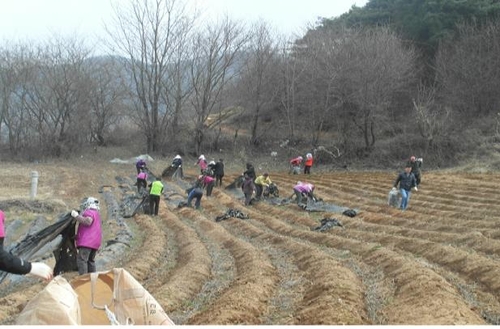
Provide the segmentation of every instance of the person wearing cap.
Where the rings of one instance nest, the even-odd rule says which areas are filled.
[[[159,211],[159,207],[160,197],[163,191],[164,187],[160,177],[157,177],[155,181],[150,184],[149,200],[150,206],[150,215],[155,216],[157,216]]]
[[[207,168],[208,164],[206,160],[204,155],[200,155],[196,163],[195,162],[195,166],[198,165],[200,169],[200,172],[202,175]]]
[[[222,186],[222,180],[224,176],[224,165],[223,160],[221,157],[218,162],[216,162],[214,169],[216,182],[215,186]]]
[[[306,160],[304,164],[304,174],[310,174],[310,170],[313,164],[313,157],[311,153],[307,153],[306,156]]]
[[[182,158],[180,155],[176,155],[173,160],[171,166],[172,167],[178,172],[179,177],[182,178],[183,178],[182,164]]]
[[[212,160],[208,163],[206,173],[212,177],[215,178],[215,168],[216,162],[213,160]]]
[[[423,162],[423,160],[422,158],[418,158],[418,160],[415,156],[411,156],[407,164],[411,166],[411,174],[412,172],[415,177],[416,181],[416,186],[419,186],[421,181],[421,171],[420,169]]]
[[[301,165],[303,160],[302,156],[299,156],[290,160],[290,170],[289,174],[299,174],[300,172],[300,165]]]
[[[408,206],[411,194],[411,190],[413,187],[416,192],[418,189],[415,176],[411,171],[412,168],[410,162],[405,165],[404,171],[399,174],[395,181],[393,185],[393,190],[396,190],[399,183],[399,188],[401,195],[401,199],[400,210],[406,210]]]
[[[71,216],[76,219],[78,226],[75,242],[78,251],[77,258],[77,263],[78,271],[80,275],[88,273],[96,272],[95,257],[102,243],[102,227],[99,209],[99,200],[93,197],[89,197],[82,205],[82,214],[75,210],[71,210]]]
[[[269,179],[269,175],[267,172],[257,177],[254,182],[256,190],[256,198],[257,200],[260,199],[264,190],[264,188],[269,188],[269,186],[272,182],[270,178]]]
[[[172,164],[171,165],[176,168],[177,168],[182,165],[182,158],[181,156],[177,154],[172,161]]]

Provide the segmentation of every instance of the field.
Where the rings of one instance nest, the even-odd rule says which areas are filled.
[[[346,324],[369,325],[420,324],[435,325],[500,324],[500,206],[497,191],[500,184],[500,173],[424,172],[420,190],[412,195],[409,209],[403,212],[387,205],[387,194],[395,177],[396,172],[318,172],[317,168],[307,180],[316,185],[316,194],[327,203],[360,210],[353,219],[338,213],[304,211],[295,204],[279,205],[261,202],[245,208],[239,191],[215,188],[212,197],[202,199],[202,209],[176,208],[189,182],[167,180],[158,218],[141,214],[124,219],[123,204],[135,195],[133,164],[100,164],[58,163],[29,165],[13,164],[1,170],[0,206],[7,207],[7,222],[18,221],[24,223],[15,229],[6,225],[12,241],[22,236],[22,227],[28,227],[37,216],[44,216],[49,224],[59,215],[77,207],[84,196],[93,195],[101,199],[107,241],[125,239],[128,243],[116,243],[104,247],[97,257],[101,259],[98,270],[124,266],[157,299],[175,323],[189,325],[259,324],[266,325]],[[44,287],[43,283],[32,278],[15,283],[5,281],[0,287],[0,324],[11,324],[28,300]],[[305,176],[290,175],[284,170],[270,170],[271,179],[279,186],[283,198],[291,194],[294,183]],[[37,202],[28,199],[29,173],[36,169],[40,174]],[[343,225],[324,232],[312,231],[326,217],[339,219]],[[218,222],[214,219],[231,207],[249,215],[249,219],[232,218]],[[168,164],[164,161],[153,164],[153,172],[158,173]],[[227,172],[225,183],[229,183],[239,174],[235,170]],[[186,174],[194,177],[196,169],[189,167]],[[69,279],[76,273],[67,273]]]

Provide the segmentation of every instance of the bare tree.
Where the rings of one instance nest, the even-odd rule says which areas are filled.
[[[159,151],[164,140],[167,136],[166,131],[171,121],[172,115],[177,110],[168,107],[172,104],[166,104],[167,94],[177,87],[168,83],[171,63],[180,63],[179,54],[184,55],[179,50],[190,30],[193,19],[186,16],[185,5],[182,1],[174,0],[130,0],[127,7],[121,2],[115,2],[115,22],[114,29],[107,27],[108,32],[113,41],[113,49],[115,53],[123,54],[127,57],[126,66],[131,79],[132,98],[135,109],[135,120],[146,138],[147,152]],[[182,80],[182,74],[177,77]]]
[[[371,149],[375,145],[377,132],[387,119],[388,109],[394,96],[402,90],[412,84],[415,73],[414,65],[416,57],[415,51],[403,44],[403,42],[395,33],[384,27],[374,29],[349,31],[349,35],[341,39],[342,43],[337,45],[339,51],[336,57],[336,61],[345,63],[338,77],[341,99],[345,103],[350,104],[350,116],[354,123],[361,133],[366,151]]]
[[[493,120],[487,120],[492,123],[500,105],[500,98],[498,88],[500,81],[500,25],[499,21],[482,26],[474,24],[466,24],[458,26],[458,33],[457,37],[441,44],[436,59],[436,68],[438,81],[442,90],[442,96],[446,102],[462,119],[461,124],[466,127],[470,126],[470,117],[474,115],[478,117],[488,117]],[[488,126],[488,130],[494,129]]]
[[[4,70],[3,79],[2,105],[3,121],[9,131],[9,141],[12,153],[16,153],[19,148],[29,148],[57,156],[62,155],[63,150],[71,150],[72,146],[80,142],[85,133],[75,128],[76,118],[88,109],[88,98],[85,93],[85,61],[89,53],[81,41],[68,38],[64,39],[53,36],[50,42],[40,45],[26,44],[15,45],[9,50],[4,52],[4,63],[8,63],[9,70]]]
[[[292,42],[286,40],[282,42],[280,54],[281,56],[281,72],[280,76],[283,80],[281,84],[282,90],[280,93],[280,101],[287,127],[288,127],[288,138],[293,140],[295,138],[297,122],[297,87],[303,73],[303,66],[300,62],[300,57],[297,56],[297,49],[302,45],[293,45]]]
[[[74,149],[86,140],[88,133],[85,129],[78,129],[79,118],[89,113],[90,105],[88,96],[87,71],[86,61],[89,57],[90,52],[81,41],[73,38],[67,39],[55,37],[39,48],[41,53],[37,78],[28,90],[30,95],[30,101],[28,105],[31,114],[37,117],[39,127],[43,127],[42,141],[53,155],[59,156]]]
[[[266,133],[266,131],[259,131],[259,125],[263,111],[269,111],[277,104],[282,81],[277,70],[279,66],[279,48],[270,29],[267,24],[263,22],[259,22],[249,30],[252,31],[250,42],[245,52],[245,60],[242,67],[241,75],[238,81],[239,99],[241,105],[245,108],[251,119],[250,124],[250,143],[258,146],[261,135]]]
[[[0,118],[0,128],[5,128],[6,134],[8,137],[9,149],[14,155],[21,146],[21,142],[26,140],[22,127],[26,126],[25,119],[26,115],[22,108],[15,109],[17,101],[15,95],[21,83],[20,81],[28,70],[27,65],[30,61],[31,54],[29,49],[23,45],[16,45],[10,49],[5,48],[0,51]],[[0,129],[0,141],[3,134],[3,129]]]
[[[207,24],[204,31],[200,31],[194,40],[193,49],[193,58],[190,73],[191,81],[193,88],[193,93],[191,100],[194,112],[194,134],[195,151],[200,154],[207,127],[205,123],[211,113],[222,110],[223,106],[222,101],[223,92],[227,85],[233,78],[239,74],[238,61],[238,56],[248,40],[248,36],[241,25],[226,18],[219,23],[215,24]]]
[[[413,104],[419,131],[422,137],[423,137],[427,140],[425,153],[428,148],[433,146],[436,138],[445,135],[448,131],[447,127],[450,121],[451,112],[449,108],[443,108],[437,101],[437,88],[434,86],[426,86],[420,83],[417,93],[416,98],[413,99]]]
[[[336,112],[341,103],[341,90],[340,86],[341,82],[340,77],[344,68],[348,64],[338,60],[339,46],[341,46],[339,39],[338,33],[328,30],[318,30],[313,33],[309,33],[307,37],[297,44],[297,57],[301,58],[302,68],[303,66],[301,77],[297,85],[297,92],[299,99],[297,103],[298,115],[300,119],[301,125],[310,135],[311,139],[311,143],[313,147],[318,146],[322,135],[326,130],[335,131],[339,129],[338,125],[339,121]]]
[[[88,124],[88,128],[90,132],[90,142],[95,142],[100,146],[105,146],[107,142],[106,135],[109,135],[111,127],[117,125],[121,120],[125,114],[124,108],[126,108],[126,97],[127,89],[123,77],[120,73],[120,68],[115,61],[110,58],[95,58],[89,63],[90,69],[88,77],[89,90],[90,112],[91,115],[86,117],[84,121]]]

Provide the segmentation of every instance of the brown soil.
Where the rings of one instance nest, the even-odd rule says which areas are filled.
[[[211,197],[203,197],[201,210],[177,208],[175,199],[162,199],[159,217],[140,214],[125,220],[133,232],[131,247],[113,257],[109,266],[124,267],[156,298],[176,323],[191,325],[256,324],[279,325],[338,324],[377,325],[419,324],[434,325],[498,324],[500,313],[500,206],[496,192],[500,183],[500,173],[484,174],[425,172],[420,190],[412,195],[409,209],[403,212],[387,205],[387,196],[396,173],[374,172],[331,172],[312,175],[306,179],[315,184],[317,195],[326,202],[361,210],[354,219],[337,213],[307,212],[292,204],[277,206],[262,201],[246,208],[234,192],[216,187]],[[19,184],[7,183],[0,191],[0,202],[28,201],[30,170],[40,171],[38,202],[51,206],[23,208],[23,202],[11,206],[7,211],[7,222],[19,217],[28,224],[40,211],[49,221],[57,219],[57,215],[78,206],[83,196],[96,195],[105,184],[118,203],[134,188],[134,165],[100,164],[98,170],[77,164],[12,165],[0,175],[3,182],[15,180]],[[10,324],[25,305],[45,284],[35,280],[29,280],[14,288],[4,282],[0,287],[0,323]],[[283,198],[289,196],[296,181],[306,177],[289,175],[282,170],[269,173],[279,187]],[[321,232],[311,230],[325,217],[339,218],[344,227]],[[219,222],[213,220],[230,208],[236,208],[249,215],[249,219],[232,218]],[[119,226],[111,220],[112,213],[102,207],[103,218],[107,218],[106,239],[112,239]],[[183,195],[187,183],[166,180],[166,194],[176,192]],[[160,173],[166,163],[155,163],[153,172]],[[225,178],[227,184],[238,174],[234,171]],[[195,176],[196,170],[189,168],[185,174]],[[63,274],[71,278],[75,273]]]

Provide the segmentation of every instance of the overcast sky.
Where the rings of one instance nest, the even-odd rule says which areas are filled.
[[[103,24],[109,21],[113,14],[110,0],[3,0],[0,9],[0,40],[33,39],[42,38],[54,32],[61,35],[74,34],[90,37],[97,35],[103,35]],[[261,19],[268,22],[280,32],[285,34],[302,33],[308,25],[314,23],[318,16],[325,17],[335,17],[347,12],[354,4],[361,8],[369,0],[228,0],[182,0],[196,3],[199,8],[203,9],[204,15],[211,17],[219,17],[225,14],[232,18],[251,22]],[[119,2],[127,0],[111,0]]]

